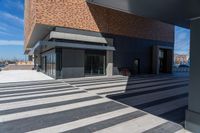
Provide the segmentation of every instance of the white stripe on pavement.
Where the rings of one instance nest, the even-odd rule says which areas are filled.
[[[169,90],[158,92],[151,93],[147,94],[139,95],[140,96],[129,97],[121,99],[119,100],[122,102],[133,105],[138,105],[150,102],[161,99],[167,98],[173,96],[184,94],[188,92],[186,88],[185,87],[181,87],[181,88]]]
[[[25,87],[27,86],[20,87],[9,89],[5,89],[1,90],[0,88],[0,93],[1,91],[0,95],[1,93],[6,92],[18,91],[31,90],[43,89],[47,88],[60,87],[64,86],[62,87],[66,86],[70,86],[65,83],[61,83],[63,84],[54,84],[42,86],[35,86]]]
[[[28,107],[39,105],[47,104],[65,101],[78,99],[83,98],[85,98],[90,97],[95,95],[89,93],[85,93],[82,95],[81,96],[78,92],[77,94],[73,94],[66,96],[67,95],[60,96],[50,97],[37,99],[31,100],[27,100],[16,102],[8,103],[0,104],[0,111],[8,110],[13,109]]]
[[[176,85],[180,85],[180,83],[174,83],[170,84],[164,85],[149,87],[147,87],[139,89],[134,89],[134,87],[132,86],[133,89],[130,89],[132,87],[126,86],[115,87],[102,89],[93,90],[89,90],[89,91],[97,94],[100,93],[112,93],[114,91],[127,91],[126,94],[132,93],[135,92],[139,92],[151,90],[154,90],[166,87],[170,87],[171,85],[171,87]],[[127,89],[129,89],[129,90],[128,92]]]
[[[40,96],[44,96],[53,95],[67,93],[75,92],[82,91],[77,89],[78,90],[67,90],[67,88],[63,90],[58,92],[49,92],[40,94],[26,95],[9,97],[0,98],[0,102],[6,100],[16,100],[26,98],[32,98]]]
[[[23,95],[28,95],[26,96],[38,93],[46,93],[60,91],[68,90],[71,89],[69,90],[73,89],[73,87],[69,88],[62,87],[64,88],[61,88],[57,89],[59,88],[53,89],[41,90],[37,90],[29,92],[23,92],[19,93],[7,94],[0,95],[0,99],[2,97],[10,97],[13,96],[11,97]]]
[[[34,110],[18,113],[6,115],[1,116],[0,122],[6,122],[10,121],[15,120],[26,118],[37,116],[46,115],[46,114],[50,114],[58,112],[65,111],[73,109],[77,109],[83,107],[94,105],[98,104],[103,103],[109,102],[111,100],[104,98],[101,99],[93,100],[81,102],[76,103],[72,104],[65,105],[53,107],[41,109]]]
[[[118,86],[122,85],[123,87],[123,85],[131,87],[136,85],[139,86],[155,85],[159,84],[168,83],[180,81],[185,81],[181,79],[168,80],[166,80],[170,78],[166,78],[165,77],[166,81],[158,81],[161,79],[151,79],[139,81],[133,81],[135,80],[128,82],[124,82],[110,83],[106,84],[105,82],[105,84],[95,85],[83,86],[79,86],[80,88],[85,89],[93,89],[101,87],[101,88],[105,87],[105,88],[107,87]],[[126,85],[128,84],[133,84],[131,85]]]
[[[135,111],[138,109],[130,108],[124,108],[126,109],[121,109],[119,110],[106,113],[91,117],[90,117],[83,119],[82,119],[68,123],[63,124],[50,127],[44,128],[42,129],[29,132],[30,133],[36,133],[40,132],[43,133],[47,132],[46,133],[50,132],[57,133],[64,132],[78,128],[89,125],[95,123],[110,119],[116,117],[130,113]]]
[[[164,113],[169,112],[176,109],[183,107],[187,105],[188,98],[183,98],[181,99],[176,100],[169,102],[163,103],[158,105],[152,106],[144,109],[145,111],[150,112],[157,115],[160,115]]]
[[[148,115],[143,116],[126,122],[119,124],[115,126],[110,127],[96,132],[94,133],[129,133],[131,132],[136,133],[140,133],[155,127],[164,123],[167,122],[167,121],[158,117],[148,114]]]

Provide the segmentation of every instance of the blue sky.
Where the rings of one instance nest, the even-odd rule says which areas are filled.
[[[0,0],[0,49],[0,59],[11,59],[15,58],[24,59],[25,57],[23,54],[23,43],[24,37],[23,33],[24,17],[24,0]],[[190,35],[189,30],[178,27],[175,28],[176,31],[175,36],[175,53],[182,54],[188,54],[189,52],[189,41]]]
[[[190,30],[184,28],[178,27],[176,25],[175,30],[175,53],[180,54],[186,54],[188,55],[189,53],[190,44],[189,46],[190,43]]]
[[[24,7],[24,0],[0,0],[0,43],[0,59],[4,58],[5,59],[19,58],[22,59],[24,58],[23,51],[23,43],[24,37],[23,33],[24,17],[23,13]]]

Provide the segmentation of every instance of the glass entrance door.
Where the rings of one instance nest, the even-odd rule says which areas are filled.
[[[105,55],[95,54],[86,54],[85,57],[85,75],[88,76],[103,75],[105,75]]]
[[[42,71],[48,75],[55,78],[56,76],[56,54],[52,52],[53,53],[50,53],[43,55],[42,60]]]

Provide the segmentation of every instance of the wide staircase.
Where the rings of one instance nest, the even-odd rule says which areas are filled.
[[[67,80],[68,83],[77,87],[102,96],[107,97],[114,100],[139,109],[157,116],[164,118],[182,125],[184,125],[185,117],[185,112],[188,107],[188,76],[182,77],[175,75],[158,75],[160,76],[152,75],[143,75],[145,76],[131,77],[127,77],[117,76],[110,78],[94,78],[90,79],[90,78],[82,80],[78,79],[73,81]]]
[[[185,101],[187,98],[187,88],[188,78],[178,78],[174,76],[167,75],[163,76],[155,76],[151,75],[149,76],[135,77],[131,78],[119,76],[107,77],[101,77],[83,78],[67,80],[53,80],[45,81],[23,82],[0,84],[0,132],[5,133],[20,133],[24,132],[39,133],[65,132],[68,133],[148,133],[186,133],[185,129],[181,125],[156,116],[151,114],[157,113],[159,117],[164,114],[168,117],[167,113],[178,110],[188,105]],[[174,116],[183,116],[178,113],[170,113]],[[141,110],[136,108],[141,108]]]

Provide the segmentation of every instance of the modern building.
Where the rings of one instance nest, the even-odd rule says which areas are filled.
[[[190,36],[190,69],[189,102],[188,109],[186,112],[186,118],[185,127],[192,132],[199,133],[200,131],[200,104],[199,100],[200,92],[200,67],[199,58],[200,44],[199,46],[200,39],[199,35],[200,35],[200,0],[87,0],[89,3],[113,9],[131,14],[135,14],[141,16],[151,19],[157,20],[190,29],[191,32]]]
[[[119,74],[124,70],[128,69],[133,74],[143,74],[152,73],[156,74],[160,73],[170,73],[172,69],[174,42],[174,26],[163,22],[138,16],[128,13],[97,5],[88,3],[86,0],[25,0],[25,53],[34,56],[35,64],[38,64],[41,68],[43,72],[55,78],[68,78],[88,76],[105,75],[110,76],[115,74]]]

